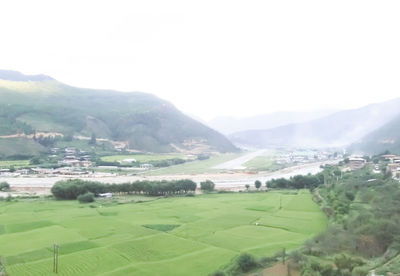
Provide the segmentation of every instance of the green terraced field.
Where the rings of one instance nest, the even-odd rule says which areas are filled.
[[[297,247],[307,239],[323,230],[327,222],[326,218],[313,201],[308,191],[302,191],[297,194],[275,192],[263,193],[210,194],[193,197],[165,198],[141,203],[113,204],[99,200],[93,204],[80,204],[75,201],[57,201],[42,199],[21,200],[17,202],[0,202],[0,256],[9,276],[20,275],[53,275],[52,268],[53,261],[51,249],[54,243],[60,244],[59,275],[190,275],[207,275],[228,263],[241,252],[248,252],[260,257],[273,254],[285,247],[288,251]],[[282,208],[278,207],[282,200]]]

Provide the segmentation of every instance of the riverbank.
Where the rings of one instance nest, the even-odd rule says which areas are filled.
[[[0,181],[5,181],[9,183],[11,187],[11,195],[45,195],[50,194],[51,187],[58,181],[68,179],[80,179],[93,181],[97,181],[103,183],[121,183],[145,180],[157,181],[164,180],[169,180],[190,179],[199,184],[201,181],[210,180],[214,182],[216,189],[222,190],[237,191],[245,189],[245,185],[253,185],[256,180],[260,180],[264,184],[265,182],[274,178],[289,178],[295,175],[315,174],[321,171],[320,165],[337,163],[339,161],[335,160],[333,161],[328,161],[311,163],[287,168],[273,172],[268,172],[250,173],[241,171],[233,172],[194,174],[178,174],[174,175],[144,176],[139,175],[131,176],[101,176],[97,177],[93,174],[74,176],[40,177],[36,176],[4,177],[0,178]],[[7,196],[9,193],[0,193],[0,196]]]

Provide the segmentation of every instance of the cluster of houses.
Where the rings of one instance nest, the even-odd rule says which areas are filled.
[[[307,163],[310,163],[318,161],[323,161],[328,160],[334,158],[340,159],[344,157],[340,154],[335,155],[330,152],[321,151],[309,152],[305,152],[305,153],[293,151],[293,152],[288,153],[279,155],[276,159],[276,163],[281,164]]]
[[[381,155],[381,160],[389,163],[387,164],[386,168],[386,172],[390,172],[393,176],[395,178],[400,178],[400,156],[392,154]],[[348,170],[355,170],[363,168],[368,163],[366,159],[360,156],[353,156],[355,155],[348,157],[348,167],[347,165]],[[373,170],[376,174],[381,172],[379,164],[375,164]]]
[[[58,160],[58,165],[63,166],[68,166],[78,168],[88,168],[93,166],[92,162],[89,160],[91,160],[91,156],[87,154],[87,153],[83,151],[78,151],[77,149],[70,147],[72,148],[65,148],[64,150],[65,154],[63,159],[59,161]],[[57,148],[53,148],[52,151],[53,153],[57,153],[61,150]]]
[[[28,175],[44,175],[48,176],[67,175],[81,175],[88,174],[88,168],[94,167],[91,161],[91,156],[86,153],[87,152],[77,150],[77,149],[71,147],[63,149],[57,148],[51,148],[53,155],[49,156],[55,158],[60,158],[62,155],[62,159],[57,162],[60,168],[43,168],[39,167],[33,168],[28,168],[13,170],[8,168],[4,168],[0,169],[0,176],[7,177],[14,177]]]
[[[388,172],[392,173],[393,177],[400,178],[400,156],[391,154],[385,154],[387,155],[382,155],[382,159],[389,162],[386,168],[387,172]]]

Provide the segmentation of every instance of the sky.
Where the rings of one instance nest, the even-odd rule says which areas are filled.
[[[152,93],[171,102],[184,112],[205,120],[220,116],[244,117],[280,111],[292,111],[354,108],[400,96],[400,1],[339,1],[287,1],[283,0],[265,1],[206,0],[198,1],[125,1],[25,0],[1,0],[0,5],[0,69],[16,70],[28,74],[47,74],[67,84],[80,87],[114,89],[124,91],[138,91]]]

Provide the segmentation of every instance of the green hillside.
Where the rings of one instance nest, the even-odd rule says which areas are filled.
[[[89,136],[95,134],[97,138],[105,138],[116,141],[125,141],[131,149],[154,152],[166,152],[173,151],[177,148],[189,149],[200,144],[206,149],[211,151],[228,152],[237,150],[229,140],[217,132],[183,114],[170,103],[150,94],[135,92],[126,93],[108,90],[97,90],[72,87],[64,84],[45,76],[26,76],[15,72],[11,74],[0,70],[0,136],[10,135],[18,133],[31,134],[35,132],[57,132],[63,134]]]
[[[370,133],[357,143],[354,143],[349,149],[350,151],[355,152],[362,152],[368,154],[377,154],[389,151],[393,153],[400,154],[400,115],[394,119],[380,128]]]

